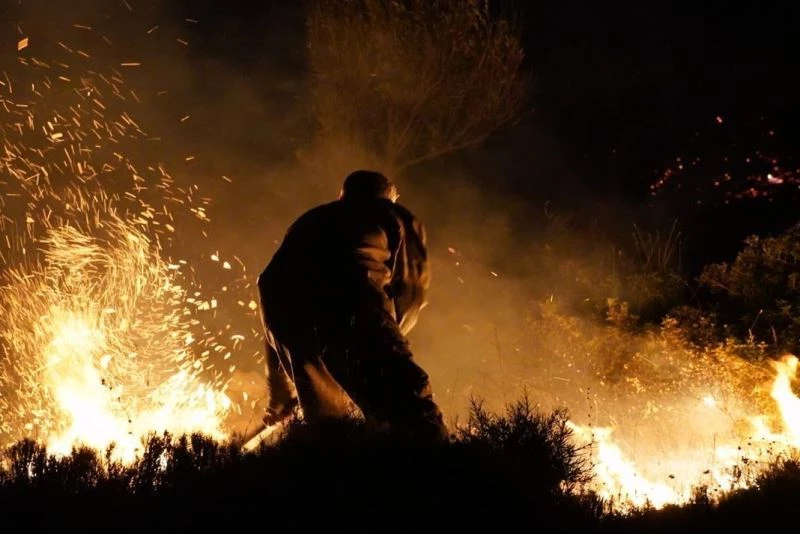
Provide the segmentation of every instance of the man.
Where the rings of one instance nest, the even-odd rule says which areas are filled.
[[[269,404],[264,422],[270,425],[283,419],[299,404],[307,421],[347,417],[359,408],[369,425],[423,439],[444,440],[448,434],[439,408],[433,399],[428,376],[413,360],[406,336],[416,323],[420,310],[426,305],[430,279],[424,226],[406,209],[397,203],[397,187],[381,173],[361,170],[346,176],[338,200],[310,209],[292,224],[275,254],[258,279],[262,315],[267,339],[267,363]]]

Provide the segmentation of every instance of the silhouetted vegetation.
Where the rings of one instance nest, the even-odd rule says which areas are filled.
[[[529,75],[524,69],[519,19],[513,11],[502,16],[492,10],[487,2],[480,0],[454,2],[439,0],[388,1],[384,0],[318,0],[311,3],[307,21],[307,43],[311,75],[310,94],[325,168],[342,163],[344,171],[337,171],[336,177],[356,166],[377,167],[390,176],[395,176],[417,164],[482,143],[493,133],[518,119],[523,112],[528,93]]]
[[[504,414],[491,414],[475,401],[467,424],[456,426],[451,442],[434,446],[401,441],[371,432],[358,421],[312,426],[295,420],[278,443],[247,452],[234,442],[221,444],[201,435],[181,436],[151,435],[134,464],[122,465],[90,449],[77,448],[67,457],[50,456],[42,445],[26,439],[7,449],[0,477],[0,501],[7,521],[33,528],[98,528],[122,531],[210,528],[243,529],[288,527],[346,529],[351,532],[383,532],[488,529],[506,531],[545,529],[549,532],[697,531],[757,519],[766,523],[786,518],[792,508],[788,502],[800,486],[798,462],[787,460],[760,477],[755,489],[731,493],[713,505],[701,490],[692,504],[660,510],[641,510],[626,516],[613,511],[595,494],[576,490],[591,476],[581,445],[571,438],[565,411],[544,414],[524,399],[508,406]]]
[[[800,263],[800,223],[778,235],[765,237],[754,235],[747,238],[744,247],[731,262],[714,263],[706,266],[699,278],[702,287],[715,297],[715,303],[725,321],[730,324],[730,331],[735,335],[771,344],[779,351],[796,351],[800,345]]]
[[[221,444],[200,435],[183,436],[153,435],[147,440],[136,461],[126,467],[88,449],[77,449],[63,459],[48,454],[42,445],[24,440],[7,450],[0,485],[0,498],[8,520],[17,519],[32,527],[105,527],[120,530],[201,527],[210,523],[263,529],[277,524],[338,527],[361,531],[422,531],[433,525],[462,528],[549,524],[555,512],[566,530],[594,521],[600,506],[587,506],[581,498],[571,496],[567,489],[587,479],[589,466],[579,459],[563,412],[542,415],[525,400],[509,407],[504,416],[487,413],[476,401],[468,424],[457,428],[450,443],[427,446],[374,434],[358,421],[310,426],[300,421],[292,422],[285,436],[276,443],[250,452],[233,443]]]

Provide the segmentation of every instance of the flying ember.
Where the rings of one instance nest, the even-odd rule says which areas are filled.
[[[132,460],[142,438],[152,431],[201,432],[220,438],[226,436],[219,423],[231,403],[221,390],[205,383],[201,377],[202,361],[191,356],[190,333],[183,321],[185,290],[177,284],[176,274],[159,258],[144,235],[112,217],[93,236],[69,226],[54,227],[41,241],[43,262],[13,268],[7,272],[0,300],[6,308],[16,310],[0,321],[0,328],[6,352],[15,356],[3,360],[4,387],[11,389],[4,397],[14,404],[10,407],[29,434],[45,441],[54,452],[68,453],[74,444],[83,443],[102,450],[113,442],[122,459]]]
[[[3,72],[0,88],[0,224],[5,239],[0,254],[0,304],[7,312],[0,316],[0,437],[4,446],[26,437],[45,443],[54,454],[69,453],[74,445],[87,445],[102,451],[113,445],[115,459],[132,461],[148,434],[164,432],[179,434],[198,432],[223,440],[231,433],[224,420],[236,406],[227,395],[227,374],[216,370],[214,357],[231,351],[205,328],[200,317],[207,301],[184,260],[167,260],[171,234],[184,223],[187,236],[206,220],[205,207],[192,200],[196,187],[178,185],[161,165],[133,161],[149,140],[127,108],[138,100],[115,69],[103,74],[84,63],[90,56],[59,41],[59,50],[67,57],[43,61],[27,55]]]

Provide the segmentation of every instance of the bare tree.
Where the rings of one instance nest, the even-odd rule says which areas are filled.
[[[315,0],[308,16],[308,44],[312,74],[311,96],[322,142],[334,145],[359,161],[395,175],[420,162],[482,142],[492,133],[518,117],[525,101],[528,77],[522,70],[523,52],[516,20],[493,15],[486,0]]]

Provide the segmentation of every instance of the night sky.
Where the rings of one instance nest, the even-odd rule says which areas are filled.
[[[568,0],[557,2],[516,2],[524,21],[524,45],[534,81],[529,114],[514,128],[500,133],[488,146],[486,160],[504,156],[509,164],[499,163],[513,190],[537,192],[530,174],[545,173],[601,192],[638,194],[645,191],[655,172],[684,149],[696,133],[708,130],[720,115],[745,137],[761,117],[781,132],[789,146],[798,109],[796,92],[798,36],[795,28],[800,10],[789,2],[702,2],[688,7],[684,3],[623,1],[595,2]],[[304,72],[302,2],[183,1],[181,15],[194,16],[204,23],[196,25],[191,57],[198,65],[210,58],[228,65],[243,77],[258,84],[263,73],[285,75],[285,91],[290,92],[291,81]],[[263,89],[276,91],[269,97],[281,97],[275,83],[266,83]]]

